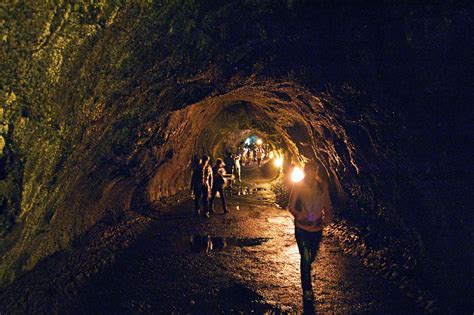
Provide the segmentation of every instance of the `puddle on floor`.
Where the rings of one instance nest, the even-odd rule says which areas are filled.
[[[245,186],[239,186],[238,188],[234,188],[230,189],[227,191],[229,195],[235,195],[239,196],[244,195],[251,195],[256,193],[258,192],[265,191],[269,190],[267,188],[254,186],[255,187]]]
[[[245,238],[223,237],[213,237],[209,235],[192,235],[176,239],[162,241],[167,243],[165,247],[176,253],[188,253],[190,252],[195,253],[217,251],[235,248],[236,247],[247,247],[260,245],[270,240],[270,238]]]
[[[274,224],[288,224],[290,222],[291,224],[293,220],[289,217],[279,216],[275,217],[271,217],[267,219],[268,222]]]

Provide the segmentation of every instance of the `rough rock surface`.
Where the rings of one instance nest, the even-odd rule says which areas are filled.
[[[469,279],[471,258],[470,229],[472,214],[469,207],[471,174],[469,165],[472,109],[468,76],[472,57],[472,7],[450,1],[419,5],[390,3],[374,6],[358,0],[352,3],[319,1],[185,1],[84,1],[66,2],[13,1],[1,6],[0,95],[0,281],[4,286],[48,256],[71,246],[72,242],[100,221],[117,222],[126,211],[142,209],[146,203],[175,193],[184,187],[191,156],[178,156],[176,152],[216,153],[221,145],[193,128],[185,146],[172,142],[195,117],[181,116],[197,107],[230,106],[241,99],[257,118],[243,124],[240,135],[250,131],[281,139],[292,159],[317,158],[326,169],[334,200],[339,204],[338,216],[359,230],[376,247],[406,248],[409,267],[426,289],[442,300],[441,307],[454,312],[472,310]],[[289,121],[268,125],[272,110],[280,111]],[[217,119],[213,130],[224,130],[225,120]]]

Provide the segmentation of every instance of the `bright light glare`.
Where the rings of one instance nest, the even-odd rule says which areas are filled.
[[[262,139],[257,139],[256,142],[257,145],[262,145],[263,142]]]
[[[249,138],[248,137],[245,141],[245,144],[249,145],[251,143],[251,139]]]
[[[305,177],[304,173],[302,169],[298,167],[294,167],[291,176],[291,180],[295,183],[299,182]]]
[[[283,158],[281,157],[279,157],[274,160],[274,165],[279,168],[282,167],[283,163]]]

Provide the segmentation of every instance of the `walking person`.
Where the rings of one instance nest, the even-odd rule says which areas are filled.
[[[210,158],[206,155],[203,155],[199,164],[194,168],[193,173],[191,177],[191,190],[194,197],[194,204],[195,212],[198,216],[201,214],[200,205],[201,200],[203,212],[206,217],[209,217],[209,195],[212,188],[213,178],[212,169],[209,163]]]
[[[328,190],[327,183],[323,182],[319,174],[318,168],[313,164],[306,164],[305,169],[305,176],[303,180],[295,185],[290,196],[288,208],[291,213],[294,217],[295,231],[295,235],[301,259],[300,264],[301,280],[303,292],[303,298],[305,302],[313,301],[313,294],[311,278],[311,263],[315,260],[322,237],[322,230],[324,226],[330,224],[332,217],[332,206]]]
[[[218,158],[213,168],[213,176],[214,180],[211,193],[210,204],[210,212],[215,213],[213,206],[214,201],[218,191],[219,193],[222,204],[222,208],[225,214],[229,212],[226,204],[226,200],[224,190],[225,180],[224,176],[226,175],[225,165],[222,159]]]
[[[257,164],[259,168],[261,165],[263,154],[263,150],[261,146],[255,150],[257,150],[256,152],[256,154]]]
[[[248,149],[244,148],[241,156],[241,163],[243,166],[247,165],[247,150]]]
[[[252,149],[252,154],[253,158],[252,160],[252,164],[256,164],[257,162],[257,153],[258,149],[256,145],[254,143]]]
[[[232,175],[234,174],[235,167],[235,164],[233,156],[231,152],[229,150],[226,154],[226,157],[224,158],[225,168],[226,174],[230,176],[232,179]],[[232,185],[232,181],[229,181],[229,183],[228,187],[230,188]]]
[[[236,180],[240,183],[241,181],[241,160],[240,155],[241,154],[237,153],[234,158],[235,172],[235,176]]]

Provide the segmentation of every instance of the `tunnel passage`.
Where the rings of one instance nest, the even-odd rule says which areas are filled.
[[[106,142],[111,141],[104,135],[94,139],[95,126],[86,131],[84,143],[76,149],[66,166],[74,170],[63,175],[58,181],[68,182],[58,200],[52,201],[65,205],[60,211],[48,207],[46,213],[39,211],[25,215],[26,225],[22,231],[15,235],[17,245],[5,254],[3,278],[10,279],[35,265],[38,260],[62,248],[66,248],[72,240],[80,235],[97,222],[106,218],[119,218],[125,211],[136,211],[165,197],[173,195],[189,187],[191,157],[205,153],[215,157],[222,155],[223,143],[237,143],[247,135],[258,134],[287,152],[290,162],[303,165],[309,159],[318,161],[328,180],[333,198],[342,201],[344,193],[339,180],[341,172],[357,174],[354,150],[343,128],[338,123],[333,112],[323,105],[322,100],[295,83],[282,81],[244,86],[215,97],[209,97],[184,108],[153,116],[138,126],[139,134],[125,151],[124,143],[111,148],[115,155],[97,159],[103,151]],[[125,116],[109,128],[118,128],[117,132],[111,131],[110,137],[120,136],[126,141],[130,141],[127,134],[123,134],[125,124],[130,124],[129,117]],[[37,233],[38,229],[43,229],[48,232]]]
[[[117,165],[107,162],[85,172],[78,167],[79,174],[85,175],[74,188],[74,193],[65,197],[83,207],[79,208],[68,208],[49,216],[49,233],[42,233],[31,242],[32,236],[27,233],[36,226],[25,227],[26,238],[20,240],[26,247],[16,247],[5,256],[4,262],[14,267],[15,275],[33,267],[38,259],[61,248],[67,247],[70,241],[96,222],[109,216],[116,217],[127,211],[137,211],[158,201],[188,189],[192,156],[207,153],[215,158],[221,155],[228,144],[237,143],[249,135],[258,135],[273,143],[287,153],[287,162],[302,164],[310,160],[316,161],[323,171],[323,177],[329,184],[330,193],[336,207],[336,216],[353,218],[354,214],[358,216],[355,220],[365,228],[372,227],[375,221],[383,218],[383,229],[390,228],[395,240],[404,246],[417,236],[404,223],[400,224],[402,213],[392,205],[372,204],[375,210],[383,211],[374,213],[372,209],[364,208],[374,202],[373,183],[362,183],[368,179],[359,175],[379,166],[368,162],[374,158],[367,154],[367,145],[373,145],[374,140],[367,130],[357,122],[340,120],[345,113],[335,99],[327,99],[323,94],[315,95],[297,83],[284,81],[249,85],[234,89],[221,95],[209,97],[185,107],[156,116],[140,125],[141,134],[132,145],[131,153],[124,156],[117,150],[115,159],[125,161]],[[95,154],[105,139],[100,139],[96,146],[84,145],[85,150],[78,153]],[[85,205],[83,194],[89,195]],[[359,199],[366,199],[363,203],[355,204]],[[7,272],[6,276],[12,278],[12,274]]]
[[[355,174],[357,170],[351,147],[343,146],[336,149],[328,136],[340,139],[341,143],[349,143],[343,128],[331,119],[320,100],[297,85],[287,83],[262,86],[243,87],[220,96],[210,98],[181,110],[170,113],[166,118],[161,130],[150,141],[147,147],[139,154],[140,166],[150,179],[146,185],[146,200],[151,203],[158,200],[162,197],[171,195],[189,187],[190,162],[193,156],[207,154],[214,158],[223,157],[225,150],[250,135],[256,134],[287,152],[292,164],[302,165],[309,160],[317,161],[321,166],[325,177],[330,183],[334,197],[342,198],[343,192],[339,183],[338,169],[342,167],[342,156],[349,157],[349,164]],[[154,144],[163,141],[165,142],[159,147]],[[159,165],[151,161],[162,161]]]
[[[450,4],[390,4],[371,7],[358,0],[353,3],[320,1],[220,1],[218,6],[206,1],[133,1],[129,2],[95,1],[32,3],[18,1],[0,11],[5,21],[0,49],[2,98],[0,138],[0,284],[9,283],[47,256],[64,249],[101,220],[118,221],[123,213],[185,189],[190,154],[198,150],[220,155],[219,135],[231,136],[225,127],[212,135],[205,132],[204,125],[185,121],[203,115],[219,125],[231,111],[249,107],[251,118],[240,130],[263,134],[282,146],[294,159],[315,158],[325,168],[334,198],[348,201],[339,214],[364,235],[374,247],[402,248],[403,260],[395,262],[428,287],[437,287],[444,297],[446,290],[454,304],[469,286],[465,275],[470,271],[470,215],[469,148],[471,90],[465,72],[471,56],[472,11],[466,7]],[[386,255],[392,262],[400,257],[398,253]],[[206,108],[219,107],[218,114]]]

